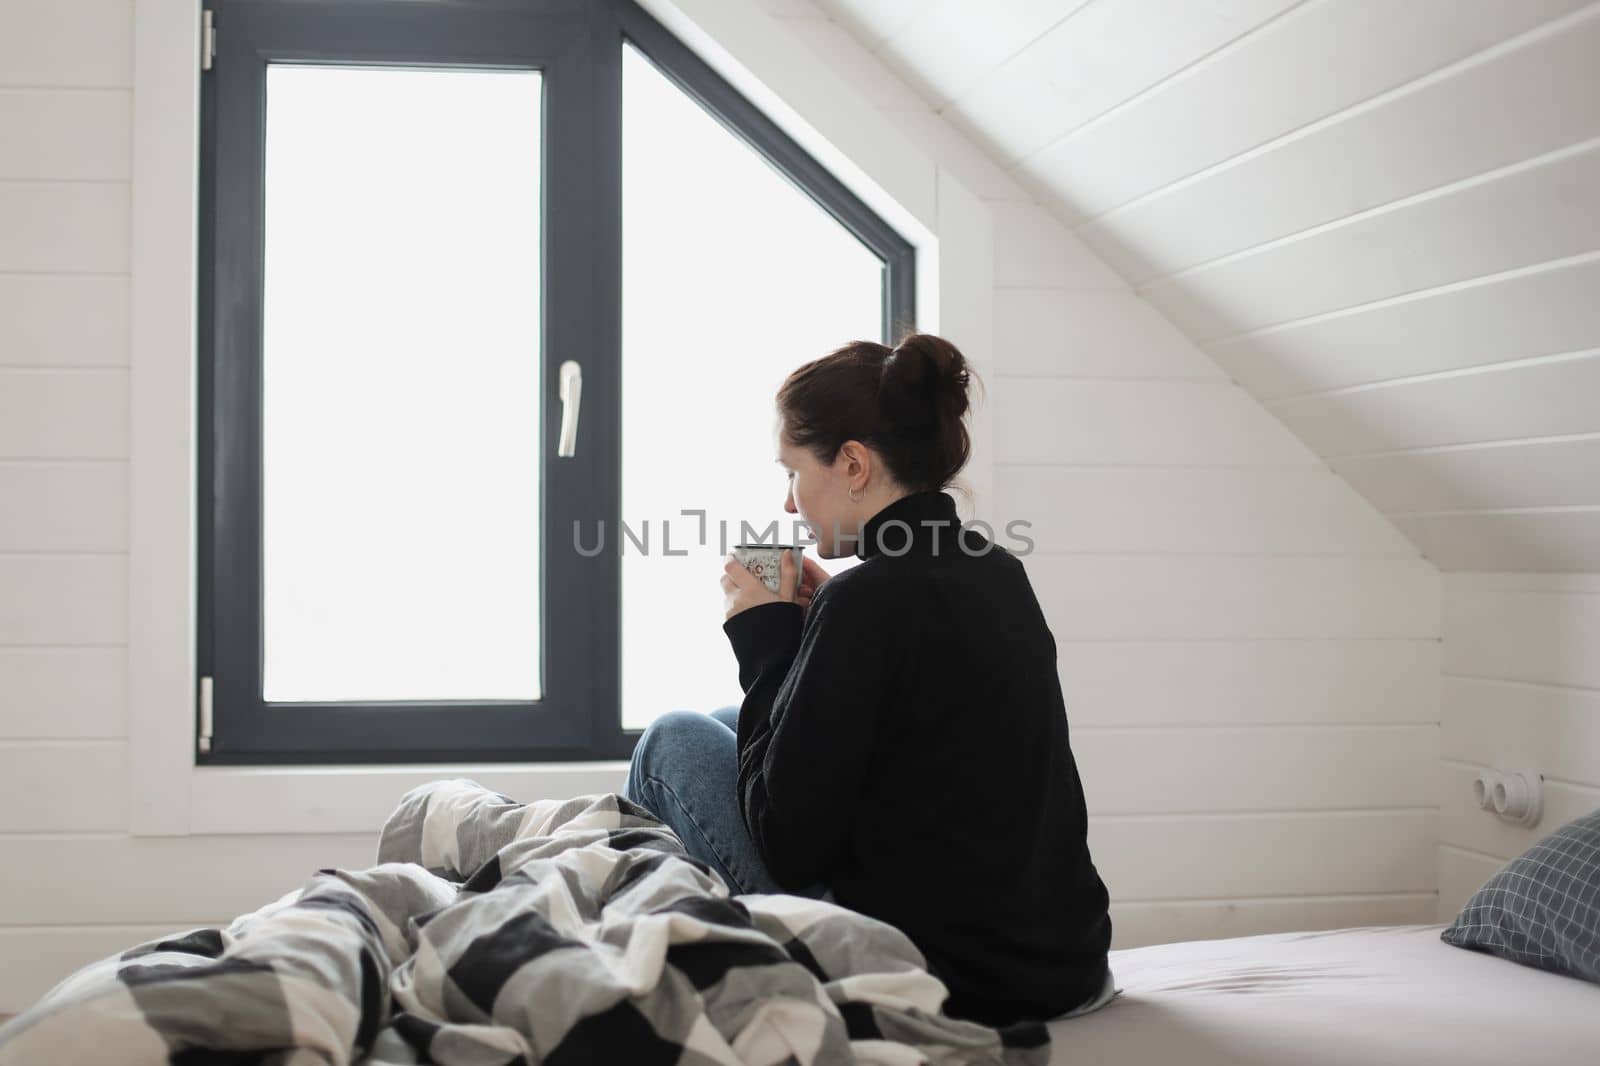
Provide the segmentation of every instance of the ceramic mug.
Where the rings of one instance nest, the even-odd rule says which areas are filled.
[[[748,544],[740,544],[733,547],[732,552],[739,563],[761,580],[774,594],[780,591],[781,556],[784,551],[803,551],[804,545]],[[798,554],[795,559],[797,577],[800,572]]]

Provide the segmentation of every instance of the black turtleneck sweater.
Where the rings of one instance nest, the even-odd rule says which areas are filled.
[[[905,495],[865,522],[856,554],[865,561],[826,580],[806,610],[793,602],[769,603],[744,610],[725,621],[745,693],[738,722],[738,798],[745,821],[775,881],[789,890],[824,881],[839,904],[890,923],[909,935],[950,990],[946,1013],[996,1026],[1061,1014],[1096,995],[1103,982],[1111,933],[1107,892],[1087,848],[1085,800],[1069,740],[1053,639],[1020,560],[975,530],[961,531],[954,500],[941,490]]]

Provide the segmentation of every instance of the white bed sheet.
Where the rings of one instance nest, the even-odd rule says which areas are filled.
[[[1600,986],[1440,942],[1442,924],[1370,927],[1166,944],[1109,953],[1118,995],[1094,1013],[1051,1022],[1052,1064],[1079,1066],[1104,1063],[1120,1066],[1268,1066],[1429,1064],[1435,1066],[1596,1066],[1600,1063]]]

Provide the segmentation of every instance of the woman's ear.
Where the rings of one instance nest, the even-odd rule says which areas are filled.
[[[845,460],[844,475],[852,479],[858,474],[864,472],[871,474],[871,461],[870,454],[864,444],[854,439],[845,442],[840,449],[840,457]]]

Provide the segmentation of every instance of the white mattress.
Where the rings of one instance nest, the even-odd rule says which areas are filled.
[[[1321,1066],[1325,1064],[1464,1066],[1596,1066],[1600,1061],[1600,985],[1447,945],[1438,939],[1443,924],[1371,927],[1168,944],[1109,953],[1118,995],[1094,1013],[1050,1023],[1053,1065],[1076,1066],[1104,1063],[1120,1066],[1210,1066],[1214,1064]]]

